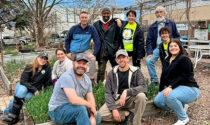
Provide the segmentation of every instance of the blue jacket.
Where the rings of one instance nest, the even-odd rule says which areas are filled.
[[[82,28],[80,24],[76,24],[78,25],[73,26],[68,33],[66,38],[65,40],[65,44],[66,52],[69,53],[80,53],[85,51],[89,49],[90,47],[91,38],[93,38],[94,44],[94,50],[93,55],[95,55],[96,56],[99,51],[101,43],[100,44],[100,39],[96,30],[92,25],[88,25],[85,29]]]
[[[159,33],[158,32],[158,23],[157,21],[153,23],[149,28],[148,35],[147,33],[146,47],[147,51],[146,49],[147,55],[149,55],[153,54],[153,50],[156,48],[157,44],[157,38]],[[176,25],[174,22],[166,18],[165,27],[169,27],[170,33],[170,38],[179,38],[180,36],[177,30]]]

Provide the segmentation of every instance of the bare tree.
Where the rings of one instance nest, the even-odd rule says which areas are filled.
[[[33,18],[33,22],[32,25],[35,25],[36,29],[36,31],[37,35],[36,33],[37,40],[36,47],[44,46],[45,44],[43,37],[44,35],[44,30],[46,27],[46,23],[48,18],[51,11],[54,6],[59,4],[64,0],[49,0],[51,1],[45,0],[22,0],[28,8],[32,13]]]
[[[190,19],[190,11],[192,3],[192,0],[186,0],[186,15],[188,27],[188,51],[189,57],[191,57],[191,53],[189,48],[190,44],[191,30],[192,25]]]

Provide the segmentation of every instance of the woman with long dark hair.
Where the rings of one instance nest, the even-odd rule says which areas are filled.
[[[48,54],[44,52],[41,52],[34,60],[34,61],[26,65],[26,66],[21,76],[20,83],[18,83],[15,89],[15,94],[14,98],[10,101],[9,107],[7,107],[4,111],[5,114],[8,114],[8,116],[4,118],[3,117],[3,121],[9,124],[14,124],[18,122],[18,118],[23,104],[23,101],[26,100],[30,99],[33,95],[38,95],[42,88],[48,88],[51,84],[52,86],[51,72],[50,63],[49,65],[48,58]]]
[[[184,55],[184,49],[182,46],[180,41],[176,39],[172,39],[168,46],[168,53],[169,55],[164,62],[163,70],[161,75],[160,84],[160,93],[155,97],[154,104],[158,107],[168,110],[173,110],[177,116],[179,120],[173,125],[184,125],[188,123],[189,122],[189,118],[186,112],[187,112],[187,104],[192,102],[195,101],[200,93],[199,87],[196,82],[194,78],[193,66],[191,61],[188,57]]]

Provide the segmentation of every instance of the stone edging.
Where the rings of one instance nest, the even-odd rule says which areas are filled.
[[[8,91],[8,94],[11,95],[12,94],[11,89],[11,84],[12,86],[11,82],[10,82],[5,74],[2,66],[0,66],[0,72],[2,79],[3,83],[4,83]]]

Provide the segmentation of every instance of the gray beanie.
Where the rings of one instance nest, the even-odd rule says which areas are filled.
[[[105,8],[103,8],[101,13],[103,13],[105,11],[109,11],[111,14],[111,10],[107,7]]]

